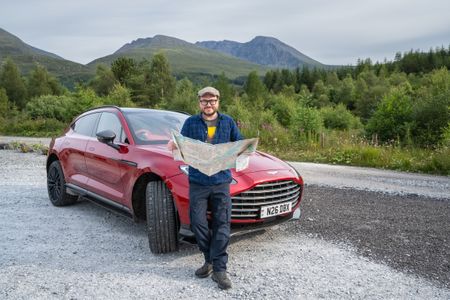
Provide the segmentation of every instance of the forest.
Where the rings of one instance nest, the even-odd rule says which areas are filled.
[[[39,63],[27,74],[21,74],[13,59],[6,59],[0,69],[0,135],[38,136],[58,136],[72,119],[84,110],[101,105],[115,105],[123,107],[141,107],[182,111],[193,114],[198,112],[197,90],[206,85],[212,85],[221,91],[220,110],[234,118],[245,137],[260,137],[260,149],[286,160],[320,162],[394,169],[437,174],[450,175],[450,48],[441,47],[424,52],[418,50],[396,54],[394,60],[374,63],[369,59],[359,60],[355,66],[346,66],[327,69],[310,69],[306,68],[270,70],[262,77],[253,71],[242,81],[219,76],[173,77],[169,63],[163,52],[157,54],[148,60],[136,61],[130,58],[120,57],[109,66],[101,65],[97,67],[95,77],[87,82],[79,82],[72,91],[66,88]]]

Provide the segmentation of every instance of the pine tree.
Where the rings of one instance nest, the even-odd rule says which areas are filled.
[[[144,104],[152,107],[165,102],[172,100],[174,96],[176,88],[176,82],[175,78],[171,74],[170,67],[168,61],[163,53],[158,53],[153,57],[150,68],[148,75],[147,73],[146,89],[149,96],[149,102]]]
[[[99,63],[96,70],[96,74],[94,78],[90,83],[90,86],[93,88],[97,95],[101,96],[105,96],[108,95],[113,88],[117,83],[117,81],[113,73],[106,65],[100,64]]]
[[[283,86],[289,86],[294,85],[295,80],[293,74],[289,71],[291,70],[286,69],[282,69],[281,74],[281,78]]]
[[[313,95],[313,101],[312,105],[319,108],[322,107],[330,105],[329,94],[328,88],[320,78],[315,84],[312,91]]]
[[[9,103],[6,91],[4,88],[0,88],[0,117],[6,117],[9,109]]]
[[[342,84],[337,94],[337,102],[345,104],[347,109],[352,110],[356,109],[355,108],[355,87],[354,82],[351,76],[349,74],[347,77],[342,80]]]
[[[23,109],[25,106],[27,101],[26,88],[25,84],[21,76],[18,68],[16,64],[11,60],[13,59],[8,58],[3,65],[0,74],[0,87],[3,87],[6,91],[9,101],[14,105],[20,109]]]
[[[163,107],[167,109],[185,112],[192,114],[195,114],[198,110],[198,102],[195,91],[194,86],[190,80],[185,77],[176,83],[176,92],[173,101],[166,103]]]
[[[115,77],[119,82],[122,85],[127,86],[127,84],[130,78],[136,71],[136,63],[134,59],[130,58],[122,57],[118,58],[112,62],[111,66],[111,70],[113,73]]]
[[[300,86],[303,84],[305,84],[308,88],[311,91],[313,88],[315,82],[310,71],[308,67],[304,67],[302,70],[301,76],[299,80]]]
[[[300,83],[301,77],[301,71],[299,67],[298,66],[295,70],[294,76],[294,80],[295,92],[298,94],[301,88],[301,81]]]
[[[256,71],[252,71],[248,76],[244,88],[246,93],[248,97],[249,104],[255,107],[256,108],[263,108],[264,104],[264,98],[266,94],[267,93],[264,85],[260,79]]]
[[[58,81],[52,76],[48,72],[45,67],[38,64],[36,64],[34,68],[31,72],[28,77],[28,94],[30,98],[37,97],[43,95],[58,95],[62,94],[62,88]]]
[[[229,80],[225,75],[223,72],[212,85],[219,90],[220,94],[220,106],[222,110],[226,110],[226,107],[231,104],[234,98],[235,94],[233,87],[230,85]]]
[[[274,83],[274,72],[271,70],[269,70],[265,75],[263,81],[267,89],[267,90],[271,91],[273,89]]]

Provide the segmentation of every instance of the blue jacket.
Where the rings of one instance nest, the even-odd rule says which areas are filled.
[[[214,137],[213,136],[212,144],[217,144],[237,141],[243,138],[234,120],[229,116],[224,114],[218,113],[218,120]],[[229,170],[221,171],[211,176],[208,176],[193,167],[189,166],[189,182],[197,183],[197,184],[209,186],[224,183],[230,183],[232,180],[231,171]],[[194,115],[188,118],[185,122],[182,128],[181,133],[183,136],[202,141],[203,142],[207,142],[207,126],[201,114]]]

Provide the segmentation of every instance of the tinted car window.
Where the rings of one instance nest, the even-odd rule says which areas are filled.
[[[103,112],[101,115],[100,119],[98,124],[96,133],[106,130],[111,130],[115,133],[116,137],[114,141],[115,142],[121,142],[123,143],[126,138],[121,125],[119,118],[113,113],[107,112]]]
[[[136,144],[140,145],[151,144],[166,144],[171,138],[171,131],[174,130],[179,132],[183,126],[184,122],[189,116],[181,113],[167,111],[145,110],[138,110],[136,111],[131,111],[125,112],[125,116],[128,122],[131,131],[135,140]]]
[[[93,132],[94,130],[95,124],[99,115],[98,113],[93,113],[95,114],[90,114],[82,117],[77,120],[72,127],[75,132],[86,136],[95,136]]]

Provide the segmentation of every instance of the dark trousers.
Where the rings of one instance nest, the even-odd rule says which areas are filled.
[[[213,264],[213,271],[218,272],[225,271],[228,260],[228,255],[226,251],[229,243],[230,237],[231,206],[230,189],[229,183],[210,186],[205,186],[193,183],[190,183],[189,187],[190,207],[190,214],[191,228],[196,238],[200,251],[203,252],[206,262]],[[212,215],[211,230],[208,225],[207,212],[209,206]]]

